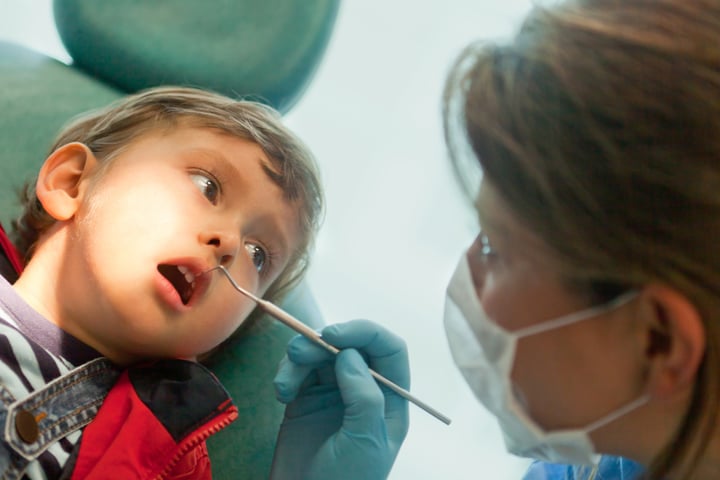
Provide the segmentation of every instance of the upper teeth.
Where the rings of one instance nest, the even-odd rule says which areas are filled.
[[[192,284],[195,280],[195,276],[187,267],[183,266],[177,266],[178,270],[183,274],[188,284]]]

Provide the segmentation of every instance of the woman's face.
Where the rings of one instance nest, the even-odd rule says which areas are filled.
[[[642,374],[636,346],[636,329],[630,304],[610,312],[560,328],[522,338],[518,342],[512,373],[519,401],[538,424],[548,430],[583,427],[637,398],[637,385]],[[478,200],[481,232],[467,253],[478,298],[489,318],[507,331],[512,331],[551,320],[592,306],[587,299],[569,289],[554,266],[551,252],[541,240],[521,224],[503,202],[491,184],[484,180]]]

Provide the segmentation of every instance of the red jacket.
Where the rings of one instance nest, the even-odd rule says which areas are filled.
[[[228,394],[213,374],[201,365],[190,361],[167,359],[131,367],[123,371],[105,399],[95,418],[85,428],[75,455],[63,469],[72,472],[71,480],[103,480],[112,479],[135,480],[210,480],[212,476],[205,440],[235,420],[239,415]],[[3,265],[2,274],[9,276],[22,272],[21,257],[0,225],[0,259]]]
[[[23,268],[21,256],[6,234],[1,224],[0,227],[0,273],[7,278],[9,282],[13,283]]]
[[[124,371],[106,398],[94,420],[85,428],[71,479],[104,480],[114,478],[126,480],[175,479],[211,479],[211,470],[205,440],[237,418],[237,409],[232,403],[227,393],[210,371],[195,362],[179,360],[162,360],[131,368]]]

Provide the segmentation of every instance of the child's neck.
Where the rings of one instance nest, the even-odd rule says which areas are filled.
[[[57,224],[50,229],[57,230],[51,235],[47,235],[38,244],[32,257],[25,267],[21,275],[13,285],[14,289],[23,300],[46,319],[64,330],[61,317],[62,307],[62,300],[59,296],[57,286],[67,279],[62,278],[63,259],[65,250],[66,234],[61,225]]]

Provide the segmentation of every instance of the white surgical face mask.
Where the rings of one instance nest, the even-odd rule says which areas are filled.
[[[464,254],[447,289],[444,323],[450,348],[455,362],[474,394],[487,409],[496,416],[503,434],[507,450],[516,455],[557,463],[583,464],[592,465],[599,460],[588,434],[624,415],[647,402],[647,396],[642,397],[592,423],[581,428],[547,432],[531,419],[514,394],[511,373],[518,339],[561,327],[597,316],[623,305],[637,295],[633,292],[623,295],[607,304],[580,311],[512,332],[506,331],[488,318],[483,310],[475,290],[467,258]]]

